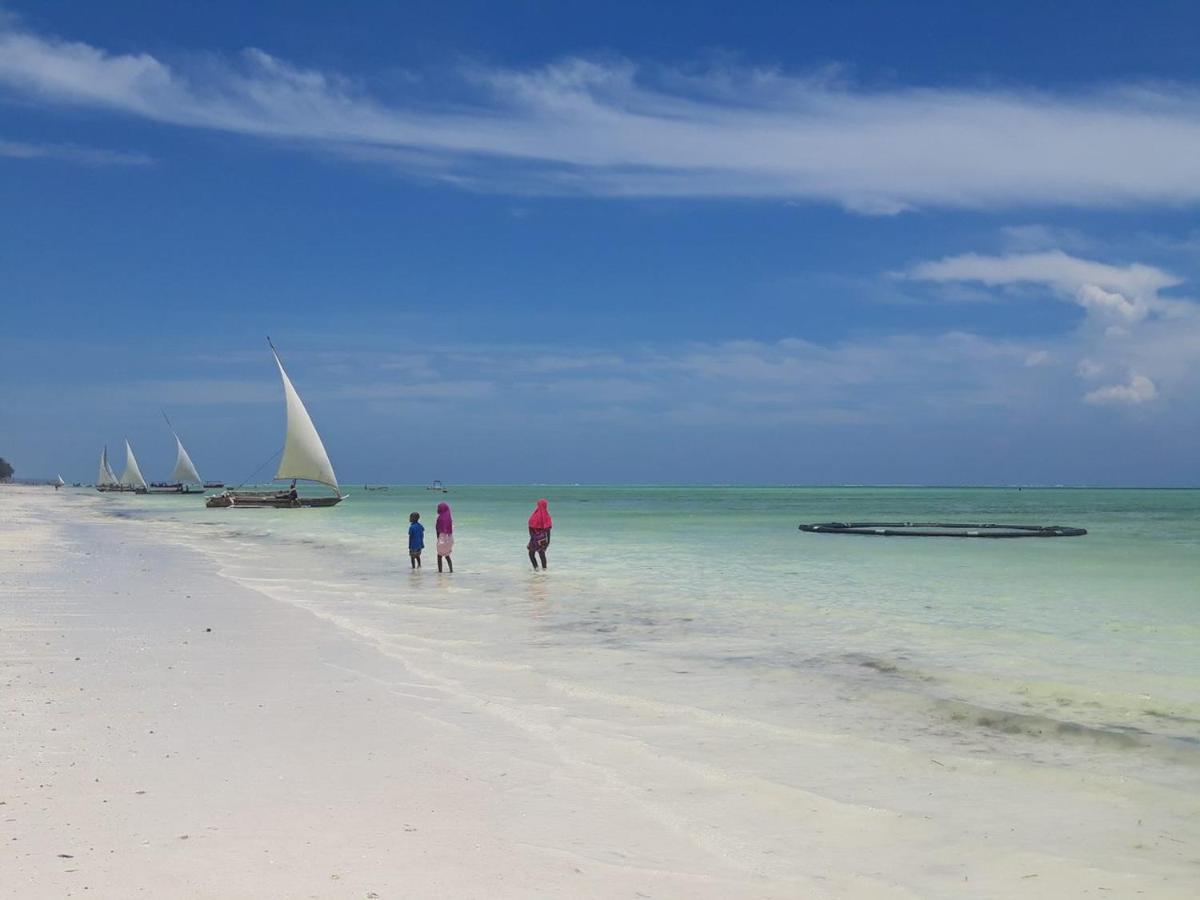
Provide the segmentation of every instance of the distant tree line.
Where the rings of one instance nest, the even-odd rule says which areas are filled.
[[[0,456],[0,481],[9,481],[12,477],[14,473],[14,467],[3,458]]]

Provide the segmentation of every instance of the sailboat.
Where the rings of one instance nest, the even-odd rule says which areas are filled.
[[[131,490],[140,493],[145,493],[149,490],[147,483],[143,476],[128,439],[125,439],[126,453],[126,466],[119,483],[127,490]]]
[[[164,412],[164,418],[175,439],[177,447],[177,457],[175,467],[170,476],[168,482],[153,483],[150,487],[151,493],[203,493],[206,486],[175,430]]]
[[[59,473],[56,478],[54,485],[55,489],[57,490],[66,485],[66,483]]]
[[[293,480],[290,489],[263,491],[230,489],[206,499],[206,507],[266,507],[277,508],[330,507],[344,500],[326,450],[308,412],[290,379],[274,346],[268,337],[268,343],[280,374],[285,397],[287,421],[286,439],[281,459],[275,476],[276,480]],[[335,492],[333,497],[300,497],[296,489],[296,480],[312,481],[330,488]]]
[[[107,447],[105,446],[100,457],[98,477],[95,486],[98,491],[105,492],[120,492],[132,490],[121,484],[108,462],[107,453]]]

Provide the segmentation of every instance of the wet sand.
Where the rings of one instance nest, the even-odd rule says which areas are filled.
[[[945,842],[946,825],[880,806],[840,803],[829,792],[785,790],[726,774],[737,763],[728,755],[687,784],[709,784],[708,796],[689,794],[667,755],[654,762],[655,733],[647,727],[636,766],[612,751],[563,753],[571,742],[516,712],[530,705],[436,679],[366,634],[223,577],[205,555],[162,541],[146,523],[99,517],[91,496],[7,488],[0,497],[0,893],[15,897],[665,897],[670,898],[1191,896],[1196,852],[1156,832],[1116,855],[1091,851],[1081,838],[1037,854],[1008,843],[1005,811],[996,807],[994,836],[955,846]],[[962,759],[926,760],[920,778],[962,797],[978,796],[980,821],[1003,792],[1003,769]],[[856,757],[815,744],[800,751],[826,761],[811,781],[841,770],[848,784],[855,779]],[[577,710],[557,709],[547,722],[585,715],[586,699]],[[911,783],[917,777],[897,762],[896,778]],[[738,806],[735,798],[758,792],[764,799]],[[729,821],[716,814],[726,796]]]

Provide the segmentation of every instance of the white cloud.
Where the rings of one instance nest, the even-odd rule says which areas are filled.
[[[1138,405],[1149,402],[1157,398],[1158,392],[1154,382],[1141,374],[1133,374],[1127,384],[1104,387],[1088,392],[1084,398],[1087,403],[1099,405],[1113,404],[1124,405]]]
[[[1200,201],[1200,89],[1190,85],[1099,89],[1075,93],[985,89],[855,88],[822,73],[802,77],[769,70],[711,69],[700,76],[632,64],[572,59],[532,70],[470,70],[439,85],[443,99],[433,104],[427,94],[379,98],[367,86],[333,73],[301,69],[253,48],[233,62],[214,60],[180,68],[146,53],[115,54],[90,45],[45,37],[0,25],[0,86],[43,103],[97,107],[179,126],[221,130],[315,146],[346,157],[384,162],[409,172],[480,190],[630,196],[710,196],[792,198],[834,202],[863,213],[890,214],[916,207],[1001,208],[1025,205],[1115,206],[1133,204],[1190,204]]]
[[[67,144],[32,143],[0,139],[0,157],[33,160],[41,159],[65,161],[95,166],[112,165],[147,165],[153,163],[153,158],[143,153],[118,151]]]
[[[906,279],[939,283],[979,283],[989,287],[1021,285],[1041,285],[1082,307],[1114,335],[1125,333],[1129,325],[1152,316],[1175,318],[1194,318],[1200,310],[1194,303],[1160,296],[1160,290],[1182,284],[1181,278],[1156,267],[1136,263],[1122,266],[1078,258],[1059,251],[991,256],[970,253],[917,264],[895,276]]]
[[[1077,290],[1076,295],[1080,304],[1086,308],[1129,321],[1136,321],[1144,318],[1147,313],[1147,306],[1136,299],[1131,300],[1118,293],[1106,291],[1095,284],[1084,284]]]
[[[900,277],[938,283],[977,282],[994,288],[1024,284],[1045,286],[1053,296],[1078,304],[1086,313],[1078,329],[1066,339],[1064,358],[1075,358],[1075,375],[1092,380],[1106,371],[1129,371],[1135,373],[1127,383],[1087,391],[1083,399],[1091,405],[1142,404],[1158,398],[1164,386],[1172,386],[1179,398],[1194,390],[1200,373],[1200,304],[1185,299],[1161,296],[1160,291],[1181,284],[1181,279],[1156,267],[1138,264],[1116,265],[1082,259],[1058,251],[998,256],[968,254],[915,265]]]
[[[902,275],[911,279],[938,282],[972,281],[994,286],[1028,283],[1048,285],[1067,295],[1075,295],[1088,284],[1122,293],[1138,296],[1157,294],[1159,290],[1180,284],[1182,279],[1155,267],[1138,264],[1118,266],[1082,259],[1057,250],[1044,252],[991,256],[970,253],[917,264]]]

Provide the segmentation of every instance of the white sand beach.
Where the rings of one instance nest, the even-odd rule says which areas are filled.
[[[388,618],[387,607],[338,613],[315,582],[305,602],[291,602],[223,575],[211,556],[170,539],[146,523],[103,516],[99,499],[84,493],[6,487],[0,499],[0,894],[13,897],[647,898],[940,897],[1193,897],[1200,878],[1199,826],[1169,790],[1098,773],[1063,773],[970,754],[930,754],[884,740],[866,747],[818,724],[801,733],[681,704],[678,697],[652,697],[614,717],[613,684],[555,691],[528,659],[512,659],[514,674],[474,672],[450,634],[409,635],[408,644],[354,623]],[[394,604],[415,602],[413,582],[396,574]]]

